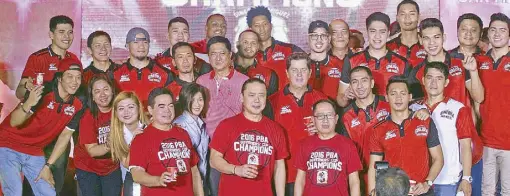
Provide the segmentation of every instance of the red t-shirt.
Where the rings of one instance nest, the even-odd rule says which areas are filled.
[[[205,39],[201,40],[191,43],[191,45],[193,48],[195,53],[206,54],[207,54],[207,41],[208,40]]]
[[[448,86],[444,89],[444,95],[452,98],[461,102],[466,106],[471,107],[470,95],[466,88],[466,84],[470,79],[470,73],[464,67],[461,59],[451,57],[447,52],[444,63],[448,66],[449,72],[449,77],[448,75],[449,82]],[[426,64],[429,63],[426,58],[423,62],[413,68],[410,75],[410,82],[412,94],[414,99],[424,98],[426,96],[425,89],[422,78],[424,77],[424,73]]]
[[[476,56],[480,78],[485,89],[485,97],[484,101],[480,106],[480,113],[482,121],[481,128],[481,134],[482,140],[485,146],[497,149],[506,150],[510,150],[510,142],[508,142],[508,138],[510,138],[510,115],[508,115],[508,111],[510,111],[510,104],[506,104],[506,100],[510,100],[510,52],[496,61],[490,56],[491,51],[489,51],[487,56],[483,55]]]
[[[35,79],[37,73],[43,73],[43,78],[44,83],[50,82],[54,77],[55,72],[63,71],[58,68],[60,60],[61,62],[60,56],[53,52],[50,45],[46,48],[44,48],[30,55],[28,59],[25,67],[22,74],[22,78],[26,78],[31,77]],[[66,51],[64,58],[71,58],[80,59],[76,55],[70,52]]]
[[[403,57],[390,51],[383,57],[379,59],[370,56],[368,50],[364,50],[364,51],[357,53],[352,56],[345,59],[342,69],[341,81],[345,84],[349,84],[350,80],[349,74],[351,69],[360,66],[365,66],[369,68],[372,72],[375,83],[375,94],[383,96],[387,95],[386,94],[386,86],[389,80],[392,76],[399,75],[409,76],[409,72],[412,70],[407,60]]]
[[[83,70],[82,79],[82,85],[87,86],[92,78],[93,77],[96,75],[103,74],[107,75],[105,76],[110,76],[113,72],[116,67],[120,65],[115,64],[110,58],[110,63],[111,63],[110,67],[106,70],[106,72],[96,68],[95,66],[94,68],[93,62],[89,63],[91,64]]]
[[[177,167],[180,172],[177,177],[177,181],[167,184],[167,187],[152,187],[142,186],[142,195],[150,196],[151,195],[193,195],[193,185],[191,168],[196,166],[199,160],[198,156],[192,145],[191,141],[187,132],[181,128],[174,126],[170,131],[161,131],[151,125],[145,129],[143,133],[135,137],[130,148],[130,158],[129,162],[130,168],[135,167],[142,167],[149,175],[156,176],[160,176],[163,172],[167,171],[167,167]]]
[[[426,52],[423,47],[419,42],[416,43],[409,47],[401,43],[401,37],[399,34],[399,36],[389,41],[388,41],[386,45],[388,49],[406,58],[409,62],[412,67],[413,67],[419,64],[424,60],[426,56]]]
[[[176,79],[165,88],[167,88],[171,91],[175,98],[175,101],[178,101],[179,99],[179,95],[182,88],[192,83],[179,79],[181,78],[176,77]]]
[[[10,122],[12,111],[0,125],[0,147],[5,147],[23,153],[36,156],[44,156],[43,148],[45,147],[57,138],[60,133],[66,128],[74,131],[78,126],[79,120],[83,113],[83,109],[85,106],[85,97],[71,96],[66,103],[58,94],[57,84],[49,83],[45,86],[42,96],[37,105],[31,108],[32,114],[29,119],[26,120],[24,124],[18,127],[11,127]]]
[[[115,82],[120,92],[121,91],[134,91],[138,96],[142,102],[144,106],[147,106],[148,97],[150,92],[155,88],[160,87],[165,87],[169,85],[174,79],[174,75],[168,71],[164,68],[157,64],[151,59],[149,63],[146,67],[139,69],[135,67],[130,64],[128,58],[127,62],[116,68],[111,76]]]
[[[390,115],[386,121],[383,121],[373,127],[373,133],[370,139],[370,150],[371,154],[383,156],[384,160],[388,161],[390,167],[398,167],[405,171],[408,174],[410,179],[421,183],[425,181],[430,169],[429,160],[429,148],[430,148],[440,145],[440,143],[437,130],[434,123],[430,118],[424,121],[414,118],[413,119],[411,114],[408,119],[404,120],[401,125],[395,124],[391,119]]]
[[[296,152],[294,153],[295,157],[294,166],[298,169],[306,172],[306,176],[305,185],[303,193],[304,196],[313,195],[330,196],[349,196],[349,189],[348,176],[352,173],[361,170],[362,166],[355,146],[353,142],[347,138],[337,134],[333,138],[326,140],[322,140],[316,135],[310,136],[302,140]]]
[[[298,142],[308,136],[308,131],[306,131],[305,121],[304,118],[313,116],[312,108],[313,104],[320,100],[329,99],[323,93],[313,90],[309,84],[308,89],[300,100],[296,102],[296,99],[289,89],[289,85],[287,85],[279,92],[269,97],[269,100],[272,107],[274,120],[284,128],[287,134],[290,152],[294,152],[298,146]],[[288,167],[287,183],[295,182],[297,171],[295,167]],[[286,160],[287,165],[292,165],[294,157],[291,154],[290,159]]]
[[[76,168],[86,171],[94,173],[100,176],[105,176],[109,174],[119,168],[119,164],[112,161],[110,152],[102,156],[98,157],[91,157],[87,151],[85,145],[88,144],[106,144],[110,130],[111,112],[104,113],[98,112],[97,120],[87,108],[80,122],[79,141],[74,150],[74,154],[75,164]]]
[[[244,196],[248,196],[273,195],[272,186],[275,165],[275,161],[284,159],[289,156],[285,134],[282,128],[276,123],[265,117],[262,117],[261,121],[257,122],[249,121],[242,113],[222,121],[217,127],[213,138],[210,144],[211,148],[223,154],[225,160],[229,163],[239,166],[247,164],[259,165],[258,176],[254,179],[242,178],[238,176],[229,174],[221,174],[218,195],[225,196],[237,196],[242,192]]]
[[[273,69],[277,75],[279,80],[279,84],[278,89],[283,89],[288,82],[288,79],[286,73],[286,60],[292,53],[297,52],[303,52],[303,50],[297,46],[292,44],[288,43],[281,42],[271,37],[272,45],[263,51],[257,53],[256,58],[259,64],[266,67]]]
[[[170,54],[170,48],[161,53],[157,54],[154,60],[155,62],[168,70],[173,72],[176,75],[178,75],[178,71],[173,62],[172,63],[173,58]],[[212,70],[212,67],[203,60],[199,58],[196,58],[195,64],[193,65],[193,69],[199,76],[209,72]]]
[[[267,94],[270,95],[274,94],[278,91],[279,79],[276,73],[276,72],[269,68],[257,65],[257,60],[254,60],[253,64],[246,68],[246,69],[237,63],[237,54],[234,60],[234,68],[239,72],[246,75],[250,78],[257,78],[262,80],[265,82],[267,89]]]
[[[314,89],[323,93],[331,99],[336,100],[340,78],[342,73],[342,69],[344,61],[332,55],[328,55],[326,58],[320,61],[316,61],[312,60],[312,71],[311,76],[308,83],[313,86]]]

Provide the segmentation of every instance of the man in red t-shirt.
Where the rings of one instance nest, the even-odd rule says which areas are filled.
[[[277,196],[285,196],[285,178],[286,172],[284,159],[289,156],[284,130],[275,122],[261,114],[266,104],[267,92],[265,84],[262,80],[256,78],[252,78],[243,83],[242,91],[243,112],[233,117],[224,120],[218,125],[213,138],[210,144],[211,151],[210,160],[211,166],[221,173],[218,195],[225,196],[236,196],[240,194],[247,196],[273,195],[272,185],[274,181],[274,188]]]
[[[366,26],[368,33],[369,46],[366,50],[357,53],[344,60],[344,64],[342,68],[342,73],[349,73],[352,68],[359,66],[365,66],[370,68],[374,77],[375,85],[375,94],[382,96],[386,95],[385,88],[390,77],[397,75],[401,75],[408,76],[411,69],[407,60],[403,57],[387,49],[386,45],[386,41],[389,34],[390,19],[388,15],[380,12],[375,12],[366,19]],[[350,100],[354,98],[352,90],[349,86],[350,79],[348,74],[342,74],[339,86],[337,100],[338,104],[343,107],[347,106]]]
[[[385,121],[382,121],[374,126],[370,139],[370,163],[368,169],[368,186],[370,191],[374,190],[375,186],[375,162],[384,160],[388,162],[390,167],[398,167],[402,169],[409,175],[410,179],[416,182],[416,185],[412,187],[412,195],[433,195],[433,189],[431,188],[443,165],[443,156],[437,130],[435,125],[432,119],[420,120],[416,118],[412,118],[412,114],[408,109],[412,94],[410,94],[407,78],[400,76],[395,76],[388,81],[386,98],[389,102],[391,108],[390,115]]]
[[[82,80],[82,66],[79,60],[72,58],[66,58],[58,63],[59,71],[55,74],[56,78],[54,82],[48,83],[44,86],[36,86],[30,90],[23,101],[0,125],[0,133],[3,135],[0,138],[0,181],[5,195],[22,195],[21,171],[30,184],[35,195],[56,195],[54,178],[51,170],[54,170],[56,160],[62,155],[66,148],[73,133],[78,126],[78,123],[86,103],[84,97],[76,95]],[[47,160],[44,156],[43,148],[56,139],[56,144]]]
[[[286,60],[292,53],[297,52],[303,52],[302,49],[293,44],[281,42],[276,40],[272,37],[272,16],[268,8],[263,6],[258,6],[250,9],[247,13],[247,23],[249,28],[254,31],[260,36],[261,42],[260,52],[257,55],[257,60],[260,65],[273,69],[276,73],[278,77],[279,81],[279,85],[278,89],[283,89],[285,85],[289,82],[286,76]]]
[[[49,26],[50,28],[49,34],[52,42],[49,46],[38,51],[30,55],[22,74],[22,77],[16,90],[16,96],[20,99],[24,99],[26,92],[34,88],[33,82],[36,78],[38,73],[42,73],[44,83],[47,83],[53,80],[55,72],[62,72],[61,68],[58,67],[59,61],[66,58],[79,58],[74,54],[67,51],[71,46],[74,38],[73,32],[74,24],[72,19],[63,15],[51,17]]]
[[[416,66],[424,60],[425,56],[424,46],[420,45],[418,31],[418,25],[420,22],[420,9],[418,4],[413,0],[403,0],[398,4],[397,8],[397,12],[396,19],[400,27],[401,33],[395,38],[387,42],[388,49],[406,58],[409,62],[412,67]]]
[[[295,183],[294,196],[308,196],[317,195],[326,196],[330,195],[353,196],[361,196],[360,191],[360,180],[358,175],[358,171],[363,169],[358,154],[357,149],[353,142],[347,138],[335,132],[335,127],[339,117],[336,113],[335,108],[336,104],[329,100],[321,100],[313,105],[313,122],[318,131],[316,135],[309,136],[301,141],[297,151],[292,153],[295,157],[294,165],[298,170]]]
[[[257,61],[255,57],[259,50],[260,46],[260,37],[257,33],[249,29],[242,32],[239,36],[239,40],[237,46],[238,51],[235,55],[233,63],[236,70],[246,75],[251,78],[258,78],[264,81],[268,90],[268,97],[278,91],[278,82],[279,78],[276,74],[276,72],[269,68],[263,66],[259,66]]]
[[[155,88],[150,92],[148,109],[153,118],[152,123],[145,129],[143,133],[135,137],[130,147],[129,160],[129,168],[135,182],[142,185],[141,195],[149,196],[162,195],[195,195],[204,196],[201,176],[197,167],[199,159],[197,154],[186,131],[176,126],[171,125],[175,116],[173,96],[171,92],[165,88]]]
[[[274,120],[284,128],[287,134],[290,152],[293,153],[298,146],[299,141],[316,132],[315,126],[310,122],[313,115],[312,110],[312,105],[320,100],[327,99],[327,96],[320,92],[313,89],[308,83],[311,72],[311,61],[308,54],[301,52],[299,53],[293,53],[287,60],[287,76],[290,83],[277,93],[271,96],[269,99],[273,113]],[[293,195],[295,176],[296,178],[297,169],[293,167],[288,167],[288,170],[286,190],[287,195]],[[292,154],[290,159],[286,160],[287,166],[292,165],[294,157]]]
[[[100,74],[110,75],[113,71],[118,65],[113,62],[110,58],[111,53],[112,49],[111,42],[111,38],[109,34],[103,31],[95,31],[88,36],[87,41],[87,52],[92,56],[92,61],[88,67],[83,70],[83,80],[82,84],[86,86],[89,83],[93,76]]]
[[[180,42],[188,42],[190,37],[189,30],[189,26],[187,20],[181,17],[175,17],[169,21],[168,26],[168,37],[170,45],[168,49],[167,49],[162,53],[157,54],[154,60],[159,64],[165,68],[171,71],[175,74],[179,74],[178,73],[176,66],[174,62],[174,54],[172,50],[173,46]],[[200,75],[201,75],[210,71],[210,67],[203,60],[199,58],[195,58],[195,54],[193,54],[194,60],[192,63],[194,71]],[[207,70],[202,70],[203,66],[206,66],[203,68]]]

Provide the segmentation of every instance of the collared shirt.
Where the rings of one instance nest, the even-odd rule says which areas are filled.
[[[179,95],[182,88],[187,86],[193,82],[188,82],[181,79],[177,76],[173,82],[169,84],[166,88],[167,88],[171,91],[175,98],[175,101],[178,101],[179,99]]]
[[[185,111],[182,115],[178,117],[174,120],[174,124],[175,124],[183,129],[188,132],[193,146],[197,153],[200,159],[198,163],[198,168],[200,171],[202,179],[206,179],[206,174],[208,162],[207,156],[208,150],[209,141],[209,137],[205,129],[205,122],[199,117],[195,120],[189,112]]]
[[[457,46],[457,47],[447,52],[454,58],[464,59],[464,55],[460,50],[460,46]],[[474,55],[486,55],[486,52],[481,49],[480,47],[476,46],[475,51],[473,54]]]
[[[94,66],[94,62],[92,61],[89,66],[84,69],[83,71],[82,80],[82,85],[88,85],[93,76],[101,74],[104,74],[108,76],[112,74],[116,67],[120,66],[116,64],[110,59],[109,58],[110,64],[110,65],[106,71],[101,70]]]
[[[269,68],[261,66],[258,66],[257,60],[255,58],[253,64],[245,68],[241,65],[237,63],[237,61],[238,55],[235,55],[234,60],[234,68],[241,73],[245,74],[246,75],[251,78],[257,78],[263,80],[265,83],[267,88],[267,92],[268,96],[273,94],[278,91],[279,79],[276,73],[276,72]]]
[[[390,51],[388,51],[386,55],[379,59],[374,58],[369,54],[368,49],[364,50],[364,51],[357,53],[352,56],[345,59],[344,62],[345,62],[342,69],[342,73],[346,73],[341,75],[341,82],[349,86],[350,78],[349,74],[351,69],[360,66],[365,66],[369,68],[372,72],[375,83],[374,87],[376,94],[382,96],[386,95],[386,86],[389,80],[392,76],[399,75],[409,76],[409,72],[412,70],[407,60],[403,57]]]
[[[297,46],[292,44],[288,43],[281,42],[271,37],[272,42],[271,46],[267,48],[263,51],[257,53],[256,58],[259,64],[266,67],[273,69],[276,73],[278,77],[279,81],[279,85],[278,89],[283,89],[286,84],[288,84],[288,79],[286,73],[286,60],[292,53],[297,52],[303,52],[303,50]]]
[[[342,74],[342,69],[344,62],[335,56],[331,55],[327,55],[325,59],[318,61],[312,60],[311,67],[312,65],[312,71],[311,76],[308,82],[308,84],[312,85],[314,89],[319,91],[325,94],[331,99],[335,100],[337,95],[340,78]]]
[[[174,59],[170,53],[171,48],[169,48],[162,53],[157,54],[154,60],[155,62],[168,70],[173,72],[176,75],[178,75],[178,71],[175,65],[174,66],[172,60]],[[210,65],[200,58],[196,58],[196,60],[193,66],[193,71],[199,75],[202,75],[211,71],[212,69]]]
[[[63,71],[59,69],[59,62],[63,59],[53,51],[52,52],[51,45],[46,48],[44,48],[30,55],[28,59],[24,71],[23,69],[22,78],[26,78],[31,77],[35,79],[37,73],[43,73],[43,79],[44,83],[52,81],[56,72]],[[80,59],[76,55],[70,52],[66,51],[66,52],[63,58],[71,58]]]
[[[210,72],[199,77],[196,82],[209,90],[210,100],[206,116],[204,120],[207,125],[206,128],[209,137],[213,138],[213,135],[218,124],[223,120],[238,114],[242,111],[242,104],[239,97],[241,93],[241,88],[243,84],[248,78],[247,76],[238,72],[233,69],[231,69],[228,76],[221,78],[215,78],[215,71]]]
[[[426,52],[423,47],[419,42],[416,43],[409,47],[401,43],[401,35],[399,35],[399,36],[389,41],[388,41],[386,45],[389,50],[391,50],[397,54],[406,58],[409,62],[412,67],[416,66],[424,60],[426,56]]]

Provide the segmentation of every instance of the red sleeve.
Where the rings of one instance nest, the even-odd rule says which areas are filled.
[[[98,135],[97,128],[95,125],[96,124],[94,119],[92,115],[88,109],[83,116],[80,121],[79,138],[79,144],[82,145],[89,144],[98,143],[97,139]]]
[[[306,162],[308,157],[305,152],[305,143],[303,139],[302,141],[300,141],[299,145],[293,153],[295,155],[294,160],[294,167],[303,171],[307,171],[307,167]]]
[[[220,122],[216,129],[214,133],[214,135],[210,144],[209,147],[223,154],[227,151],[232,142],[230,141],[229,140],[229,131],[231,130],[225,121],[221,121],[223,122]]]
[[[476,133],[474,124],[471,114],[471,112],[468,107],[462,107],[459,111],[459,112],[456,123],[457,133],[458,139],[472,138],[472,133]]]
[[[378,155],[382,155],[384,152],[382,146],[379,141],[378,136],[378,132],[377,134],[376,130],[371,130],[372,133],[370,137],[369,145],[370,153],[373,154]]]
[[[42,72],[38,69],[41,67],[41,64],[38,59],[37,56],[33,55],[30,55],[28,59],[25,67],[22,74],[22,78],[26,78],[30,77],[34,78],[35,77],[35,73],[40,72]]]
[[[354,172],[362,170],[362,166],[360,158],[356,147],[352,141],[351,141],[346,142],[346,143],[348,147],[347,149],[348,157],[346,168],[347,175],[348,174],[350,174]]]
[[[289,151],[287,147],[288,147],[287,140],[285,136],[284,131],[281,127],[274,122],[273,122],[275,125],[277,141],[276,154],[275,153],[276,160],[280,160],[289,157]]]
[[[145,141],[144,133],[142,133],[133,139],[133,140],[130,147],[130,155],[129,166],[137,166],[142,168],[147,169],[149,161],[150,148],[154,147],[149,145],[152,145]]]

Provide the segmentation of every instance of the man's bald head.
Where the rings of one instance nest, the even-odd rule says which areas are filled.
[[[333,19],[329,25],[331,37],[331,43],[334,48],[346,48],[349,42],[349,37],[350,33],[349,26],[343,19]]]

